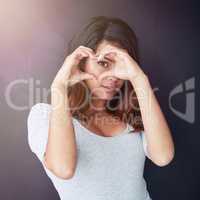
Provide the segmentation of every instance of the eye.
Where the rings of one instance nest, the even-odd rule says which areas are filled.
[[[103,67],[108,68],[109,67],[109,63],[105,61],[100,61],[97,63],[103,66]]]

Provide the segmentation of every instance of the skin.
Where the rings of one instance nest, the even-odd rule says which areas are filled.
[[[91,94],[90,108],[88,112],[94,116],[94,119],[98,116],[101,119],[105,119],[103,125],[92,120],[87,128],[97,134],[104,136],[113,136],[123,130],[125,125],[117,119],[115,124],[106,119],[113,119],[105,110],[105,103],[108,99],[112,98],[116,91],[106,92],[106,89],[101,85],[112,85],[116,89],[120,89],[124,82],[124,80],[129,80],[134,88],[138,99],[144,126],[144,131],[147,141],[147,148],[149,156],[153,163],[159,166],[164,166],[170,163],[174,156],[174,145],[172,139],[170,130],[149,82],[148,78],[141,68],[128,53],[128,52],[115,44],[107,41],[102,41],[95,52],[91,49],[87,47],[81,46],[74,51],[69,57],[68,55],[53,81],[51,87],[51,102],[53,110],[50,117],[50,123],[49,134],[46,151],[44,157],[44,163],[47,168],[60,178],[67,179],[73,177],[76,167],[77,156],[75,135],[73,127],[71,113],[69,110],[69,103],[66,90],[70,86],[82,80],[89,87]],[[87,58],[86,64],[83,72],[79,71],[78,64],[83,57]],[[101,60],[109,60],[109,62],[98,62],[99,55],[102,55]]]
[[[125,81],[121,79],[112,75],[111,76],[103,77],[102,80],[98,79],[102,73],[106,72],[113,68],[114,68],[114,64],[111,60],[107,58],[108,56],[98,61],[89,59],[88,59],[85,66],[84,67],[85,72],[89,73],[94,75],[96,77],[94,79],[90,79],[85,81],[87,85],[92,93],[92,96],[97,97],[95,102],[93,98],[91,102],[94,106],[94,107],[98,107],[99,109],[104,110],[106,101],[112,98],[116,91],[115,90],[120,89],[124,82]],[[109,42],[105,41],[103,41],[98,47],[96,51],[96,56],[100,55],[104,48],[107,47],[114,47]],[[111,85],[109,84],[113,84],[115,85],[115,89],[111,92],[106,92],[107,90],[101,85]]]
[[[125,80],[119,78],[112,75],[110,76],[102,77],[102,80],[99,79],[100,75],[114,68],[114,62],[110,59],[108,55],[103,58],[99,60],[95,59],[87,59],[86,63],[83,70],[87,73],[94,75],[94,78],[85,80],[85,84],[87,85],[91,92],[90,97],[90,104],[89,102],[90,107],[86,114],[94,116],[90,120],[88,124],[85,124],[86,128],[87,128],[91,131],[96,133],[96,134],[108,137],[113,136],[119,133],[126,128],[126,124],[115,117],[113,117],[107,113],[106,114],[105,108],[105,104],[107,100],[112,99],[117,90],[121,88]],[[113,42],[112,44],[104,40],[104,41],[99,44],[96,50],[95,55],[98,57],[104,49],[104,48],[108,46],[113,47]],[[110,86],[111,84],[115,86],[113,86],[113,90],[109,91],[103,86]]]
[[[149,154],[149,158],[153,162],[159,166],[164,166],[170,163],[174,156],[174,144],[172,138],[171,133],[163,113],[156,98],[147,76],[142,70],[141,68],[129,54],[124,50],[112,45],[104,43],[104,47],[99,52],[104,55],[108,54],[111,59],[115,60],[115,64],[113,68],[100,74],[98,78],[99,82],[103,81],[104,77],[112,76],[124,80],[129,80],[132,84],[138,98],[140,108],[143,122],[144,126],[144,130],[147,141],[147,149]]]

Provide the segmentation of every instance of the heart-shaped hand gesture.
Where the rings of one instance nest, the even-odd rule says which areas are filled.
[[[106,57],[112,60],[114,64],[113,66],[114,67],[109,70],[104,72],[100,75],[99,74],[98,81],[101,82],[102,80],[102,79],[108,76],[114,76],[120,79],[125,80],[132,80],[141,73],[142,73],[142,70],[137,63],[125,50],[113,47],[112,48],[108,48],[103,50],[100,54],[101,56],[99,57]]]
[[[87,47],[83,46],[80,46],[74,50],[71,54],[67,56],[62,66],[59,70],[54,79],[53,84],[52,82],[52,87],[55,86],[59,85],[67,87],[65,86],[71,86],[83,80],[90,79],[96,79],[96,77],[92,74],[81,71],[79,65],[81,60],[85,58],[94,59],[96,62],[97,58],[93,50]]]

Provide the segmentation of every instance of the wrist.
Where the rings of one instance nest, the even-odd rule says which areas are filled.
[[[67,83],[63,83],[60,81],[53,81],[51,85],[51,91],[53,89],[57,89],[66,90],[68,88],[68,84]]]
[[[135,83],[139,81],[147,81],[148,79],[148,77],[143,71],[139,71],[136,75],[130,78],[130,81],[133,83]]]
[[[68,104],[68,92],[67,87],[64,86],[66,85],[60,84],[52,84],[51,89],[51,103],[53,106],[54,107],[58,108],[63,107],[64,104],[65,106],[67,102]]]

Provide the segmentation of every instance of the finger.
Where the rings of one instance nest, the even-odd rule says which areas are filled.
[[[83,52],[88,53],[90,57],[95,57],[95,56],[94,52],[89,50],[90,49],[82,49]]]
[[[103,59],[102,60],[104,59],[102,58],[107,58],[108,59],[112,62],[116,62],[121,60],[123,57],[124,56],[120,53],[116,52],[111,51],[113,52],[105,52],[102,54],[100,54],[99,58],[100,56],[99,60]]]
[[[108,59],[109,61],[114,62],[116,61],[116,53],[114,52],[110,52],[105,54],[103,54],[105,55],[101,54],[98,56],[97,57],[97,61],[100,62],[98,61],[103,61],[104,59]]]
[[[93,49],[90,48],[85,46],[79,46],[80,49],[84,49],[90,51],[92,53],[94,53]]]
[[[81,73],[80,76],[80,80],[91,79],[96,79],[96,78],[93,74],[85,73]]]
[[[89,52],[87,51],[79,51],[81,52],[77,52],[75,56],[75,65],[78,65],[79,64],[81,60],[85,58],[85,59],[89,58],[94,59],[98,59],[96,57]]]
[[[81,51],[88,53],[91,59],[92,58],[93,60],[93,58],[97,58],[96,57],[94,50],[88,47],[82,46],[80,46],[79,49]]]
[[[81,59],[84,57],[86,57],[90,55],[92,56],[92,53],[94,56],[94,52],[90,49],[83,46],[79,46],[73,53],[76,59],[80,60]]]
[[[97,58],[94,53],[91,52],[86,49],[82,49],[83,53],[84,53],[88,55],[87,58],[89,58],[93,60],[97,60]]]
[[[110,59],[108,60],[115,61],[117,58],[117,53],[115,52],[109,52],[105,54],[104,57],[105,58]]]
[[[77,74],[72,77],[71,78],[69,81],[69,85],[71,86],[77,83],[78,83],[83,80],[90,79],[95,79],[97,78],[93,75],[88,73],[80,73],[82,74]]]
[[[77,52],[75,54],[75,59],[79,62],[81,59],[89,57],[89,54],[85,52],[81,51]]]

